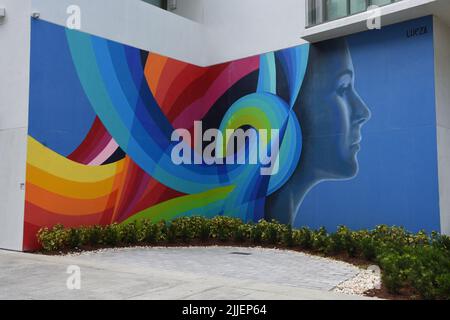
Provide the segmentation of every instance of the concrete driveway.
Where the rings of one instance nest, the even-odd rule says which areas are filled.
[[[356,267],[345,263],[289,251],[255,248],[209,247],[165,248],[132,248],[103,250],[76,255],[58,256],[48,256],[4,251],[0,251],[0,299],[193,299],[243,299],[247,300],[260,299],[363,299],[363,297],[338,294],[330,291],[340,283],[356,276],[361,271]],[[80,284],[80,289],[76,289],[76,284]]]

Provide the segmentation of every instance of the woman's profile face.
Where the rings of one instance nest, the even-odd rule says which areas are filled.
[[[314,174],[325,179],[341,179],[350,178],[356,175],[358,171],[357,154],[360,149],[361,135],[361,127],[370,117],[370,111],[361,99],[356,91],[354,86],[355,74],[350,53],[346,41],[338,39],[339,40],[326,41],[326,46],[316,45],[311,46],[309,66],[300,95],[300,104],[295,110],[301,123],[304,142],[301,162],[312,161],[305,167],[315,170]]]

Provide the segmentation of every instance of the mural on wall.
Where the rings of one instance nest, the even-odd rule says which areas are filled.
[[[256,221],[262,218],[274,219],[295,225],[320,223],[329,227],[327,214],[319,213],[314,221],[301,221],[309,218],[308,214],[326,209],[336,192],[319,191],[312,198],[322,197],[323,206],[307,201],[320,181],[339,180],[341,185],[357,182],[359,193],[348,194],[343,207],[350,208],[369,192],[376,196],[383,195],[383,187],[374,190],[371,179],[384,178],[370,169],[380,164],[381,153],[372,159],[357,160],[367,147],[363,129],[376,122],[369,135],[385,137],[391,128],[382,128],[375,112],[380,102],[369,103],[359,91],[358,82],[360,74],[367,71],[359,64],[364,47],[357,38],[344,38],[313,45],[305,45],[205,68],[198,67],[101,38],[38,20],[32,20],[32,39],[30,105],[25,216],[24,250],[37,247],[35,235],[41,227],[61,223],[67,226],[134,222],[143,219],[156,221],[188,215],[225,215]],[[390,78],[377,83],[367,81],[361,91],[376,90],[382,95],[394,96],[389,87]],[[437,195],[433,172],[428,172],[422,200],[426,202]],[[390,221],[383,214],[356,218],[362,227]],[[248,133],[243,140],[229,151],[228,130]],[[431,204],[428,208],[425,227],[438,227],[439,214]],[[421,132],[428,125],[406,124],[404,128],[415,127],[413,136],[432,144],[432,137]],[[432,71],[426,63],[418,68],[424,82]],[[421,107],[413,99],[396,101],[413,109]],[[363,171],[369,174],[369,180],[357,181]],[[180,151],[179,156],[186,161],[174,161],[174,150]],[[433,105],[428,104],[426,121],[433,112]],[[345,225],[347,217],[337,215],[336,220]],[[389,38],[391,33],[382,31],[375,36]],[[423,51],[430,50],[428,40],[423,45]],[[425,88],[425,95],[433,94],[431,88]],[[414,23],[430,23],[430,19],[424,19]],[[369,204],[365,210],[373,214]],[[423,177],[415,175],[420,184]],[[364,57],[374,57],[369,51]],[[412,118],[406,113],[403,120]]]
[[[354,83],[355,73],[348,45],[346,39],[338,39],[321,43],[312,47],[310,55],[309,66],[301,91],[299,100],[294,109],[297,117],[300,121],[303,135],[303,145],[301,159],[292,177],[273,195],[269,197],[266,207],[267,214],[279,221],[293,224],[298,213],[302,202],[309,191],[321,181],[348,179],[355,177],[358,172],[358,164],[357,155],[362,140],[361,127],[370,119],[370,111],[356,91]]]

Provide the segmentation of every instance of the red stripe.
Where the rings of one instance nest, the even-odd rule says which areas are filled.
[[[84,140],[76,150],[70,154],[67,158],[76,162],[84,164],[89,164],[108,144],[112,138],[98,117],[96,117],[91,129]]]
[[[223,71],[227,68],[228,64],[223,64],[211,68],[203,75],[184,89],[184,90],[177,98],[175,102],[168,113],[168,117],[169,121],[173,121],[184,109],[195,101],[202,98],[205,94],[215,79],[217,79]]]

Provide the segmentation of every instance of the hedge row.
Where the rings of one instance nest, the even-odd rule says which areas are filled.
[[[378,264],[382,269],[383,282],[391,293],[397,293],[406,288],[413,288],[423,299],[450,299],[450,237],[434,233],[429,235],[424,232],[413,234],[401,228],[382,225],[370,230],[352,231],[342,225],[335,233],[328,233],[325,229],[311,230],[307,228],[293,229],[289,226],[262,220],[257,223],[244,223],[239,219],[220,216],[212,219],[201,217],[182,217],[169,222],[162,221],[157,223],[146,221],[129,224],[114,224],[106,226],[95,226],[75,228],[68,228],[58,225],[50,229],[44,228],[39,231],[38,239],[44,251],[53,252],[78,250],[89,247],[147,245],[158,245],[197,242],[207,243],[213,241],[267,245],[308,250],[326,255],[347,254],[351,257],[363,258],[368,262]]]

